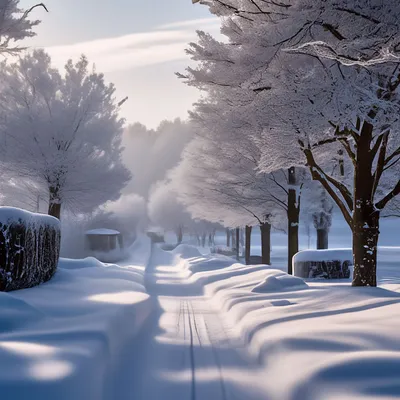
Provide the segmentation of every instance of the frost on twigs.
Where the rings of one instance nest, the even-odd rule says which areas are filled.
[[[0,291],[9,291],[33,287],[51,279],[56,270],[58,262],[60,249],[60,224],[58,220],[52,217],[45,215],[34,214],[21,209],[6,207],[0,207]]]

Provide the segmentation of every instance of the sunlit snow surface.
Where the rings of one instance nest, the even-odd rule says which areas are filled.
[[[30,399],[123,400],[183,399],[230,400],[328,400],[391,399],[400,397],[400,248],[384,241],[380,250],[378,276],[380,288],[351,288],[350,280],[324,281],[305,281],[285,275],[285,250],[277,237],[273,237],[273,266],[245,266],[225,256],[206,255],[207,251],[183,244],[170,253],[155,247],[151,256],[148,239],[140,239],[125,266],[104,265],[92,258],[81,260],[62,260],[58,272],[52,281],[37,288],[0,295],[0,398],[8,400]],[[332,236],[332,242],[345,249],[347,237]]]
[[[148,238],[141,238],[131,250],[133,256],[125,262],[125,266],[105,265],[93,258],[82,260],[60,260],[59,268],[54,278],[48,283],[35,288],[9,293],[0,293],[0,391],[2,400],[38,399],[42,400],[75,399],[100,400],[104,398],[113,399],[113,369],[126,345],[135,336],[150,312],[150,299],[144,288],[144,269],[150,255],[150,244]]]

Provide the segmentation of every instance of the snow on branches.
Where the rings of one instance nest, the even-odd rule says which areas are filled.
[[[89,68],[88,60],[83,56],[75,63],[68,61],[63,75],[56,69],[52,67],[50,58],[43,50],[37,50],[12,64],[3,63],[0,73],[1,86],[0,101],[1,122],[0,127],[2,158],[5,168],[16,176],[29,178],[48,188],[49,214],[59,217],[62,204],[76,212],[90,211],[108,200],[116,200],[130,176],[121,161],[121,140],[123,121],[118,115],[119,108],[114,97],[115,87],[105,83],[103,75]]]
[[[246,128],[243,134],[247,141],[254,141],[262,152],[258,165],[258,170],[268,173],[281,169],[307,165],[313,179],[319,181],[340,209],[353,232],[353,243],[355,258],[354,285],[376,285],[376,247],[379,234],[379,217],[382,210],[400,194],[400,118],[399,86],[400,82],[399,58],[400,44],[400,4],[396,1],[365,0],[347,1],[313,1],[209,0],[200,2],[207,5],[213,13],[222,17],[222,33],[228,38],[227,42],[219,42],[200,32],[198,43],[192,44],[189,53],[199,66],[180,75],[191,85],[207,91],[208,97],[199,105],[204,110],[217,106],[222,117],[219,122],[228,132],[238,120]],[[345,174],[338,173],[345,164]]]
[[[46,7],[43,3],[37,4],[26,10],[19,8],[19,0],[0,0],[0,53],[4,55],[6,54],[13,55],[17,54],[23,50],[24,48],[16,46],[15,43],[25,38],[31,37],[36,34],[31,30],[41,22],[37,20],[30,20],[29,17],[36,7],[41,7],[47,11]]]

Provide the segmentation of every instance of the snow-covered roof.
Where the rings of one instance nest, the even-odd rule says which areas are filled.
[[[86,235],[118,235],[121,233],[118,231],[109,229],[101,228],[100,229],[96,229],[90,230],[86,232]]]

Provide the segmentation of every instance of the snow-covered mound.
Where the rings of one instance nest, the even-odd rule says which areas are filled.
[[[61,265],[63,269],[78,269],[94,267],[104,267],[105,265],[97,259],[93,257],[88,257],[84,259],[74,259],[60,258],[59,263],[60,267]]]
[[[252,292],[257,293],[265,293],[272,292],[289,290],[298,289],[304,289],[308,287],[308,286],[302,279],[283,273],[279,270],[269,270],[267,273],[268,275],[264,281],[257,285],[252,289]]]
[[[59,220],[48,215],[36,214],[17,208],[7,207],[0,207],[0,291],[9,291],[32,287],[48,281],[54,274],[56,270],[60,251],[60,224]]]
[[[345,261],[352,261],[353,256],[352,255],[352,249],[327,249],[325,250],[303,250],[297,253],[293,257],[293,263],[300,262],[313,261],[317,262],[318,261],[332,261],[336,260],[344,262]]]
[[[301,251],[293,256],[293,275],[302,278],[307,278],[344,279],[348,279],[351,277],[352,253],[351,249],[331,249],[327,250],[307,250]]]
[[[105,265],[92,258],[81,260],[60,259],[58,270],[51,281],[35,288],[8,293],[0,293],[0,398],[5,400],[18,399],[97,400],[113,400],[116,395],[107,395],[117,379],[115,372],[121,355],[143,324],[151,310],[151,302],[144,286],[144,270],[150,256],[150,239],[143,238],[131,248],[135,250],[126,266]]]
[[[198,257],[201,257],[202,255],[198,249],[197,247],[191,245],[183,244],[179,244],[173,251],[172,249],[172,253],[186,259]]]
[[[210,271],[225,268],[231,266],[233,261],[230,257],[219,255],[212,255],[205,260],[203,258],[197,262],[193,261],[188,265],[188,269],[193,273],[205,271]]]

